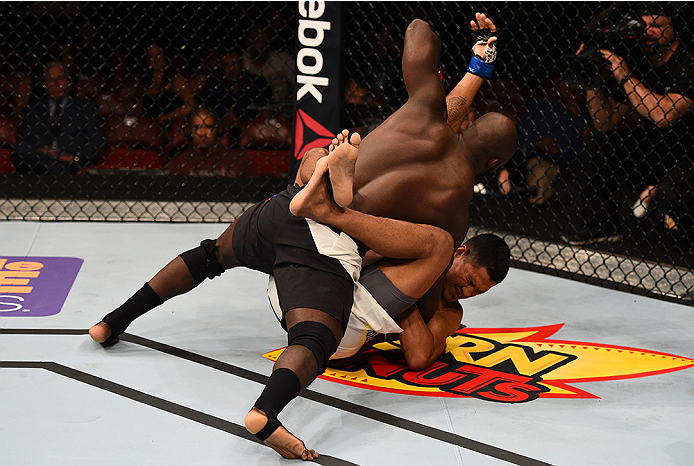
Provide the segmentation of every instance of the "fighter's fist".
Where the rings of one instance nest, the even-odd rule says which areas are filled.
[[[484,13],[476,13],[475,20],[470,21],[470,25],[473,31],[476,32],[473,48],[473,53],[487,63],[492,63],[496,60],[497,51],[494,44],[498,38],[493,34],[497,32],[497,28],[491,19],[487,17]]]

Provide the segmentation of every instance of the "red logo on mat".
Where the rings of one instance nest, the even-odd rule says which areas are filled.
[[[295,149],[294,156],[296,160],[301,160],[305,152],[311,148],[328,146],[336,135],[327,129],[303,110],[298,110],[296,114],[295,139]],[[306,138],[310,135],[309,131],[313,133],[313,138]]]
[[[547,339],[561,328],[563,324],[543,327],[492,329],[462,328],[448,338],[446,352],[429,368],[420,372],[409,371],[399,348],[399,342],[382,343],[347,360],[331,361],[330,367],[320,377],[327,380],[368,389],[410,395],[452,397],[473,397],[484,400],[508,403],[528,402],[541,398],[599,398],[588,392],[567,384],[615,380],[650,376],[694,367],[694,359],[653,351],[602,344]],[[269,359],[276,360],[283,348],[263,355]]]

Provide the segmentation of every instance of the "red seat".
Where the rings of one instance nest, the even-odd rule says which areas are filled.
[[[290,150],[277,150],[269,149],[267,150],[245,150],[246,155],[252,160],[250,170],[247,170],[247,173],[271,175],[279,176],[289,172],[290,154]]]
[[[11,148],[16,144],[18,137],[17,125],[11,120],[0,116],[0,173],[12,173],[14,170],[14,166],[11,157]]]
[[[0,149],[0,173],[12,173],[14,170],[14,166],[11,159],[11,153],[10,149]]]
[[[161,131],[158,125],[150,118],[139,118],[132,116],[119,116],[115,115],[107,119],[105,126],[105,134],[108,147],[103,155],[103,160],[90,169],[151,169],[158,170],[163,169],[167,161],[161,149],[162,144]]]
[[[113,149],[107,149],[104,154],[103,161],[98,164],[96,168],[113,168],[126,169],[130,168],[137,169],[163,169],[167,162],[167,158],[157,150],[145,149],[123,148],[117,148]]]

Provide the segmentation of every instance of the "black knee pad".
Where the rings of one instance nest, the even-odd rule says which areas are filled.
[[[206,239],[201,242],[199,247],[189,250],[179,255],[186,264],[196,283],[199,284],[206,278],[212,279],[222,274],[226,270],[218,261],[215,253],[216,241],[211,239]]]
[[[330,358],[338,348],[338,344],[332,331],[324,324],[316,322],[307,321],[298,323],[291,328],[288,332],[288,339],[289,345],[300,345],[305,347],[313,353],[318,363],[318,375],[322,374],[327,367]]]

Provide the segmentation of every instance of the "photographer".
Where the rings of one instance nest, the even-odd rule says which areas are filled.
[[[572,235],[562,235],[564,240],[573,245],[617,241],[621,239],[625,217],[620,211],[620,205],[630,205],[634,200],[619,199],[621,191],[635,197],[637,192],[644,192],[634,205],[632,213],[642,216],[652,200],[650,196],[657,193],[670,203],[669,209],[682,201],[681,196],[691,194],[692,159],[694,159],[694,115],[691,111],[694,106],[694,48],[682,42],[676,28],[678,11],[675,5],[665,2],[641,3],[636,9],[643,29],[638,38],[640,47],[631,51],[628,60],[605,48],[598,50],[604,60],[603,74],[606,78],[604,85],[594,90],[585,90],[594,129],[584,155],[590,157],[591,163],[585,167],[591,188],[582,215],[586,222],[585,226]],[[627,122],[632,115],[640,116],[641,122],[635,125]],[[680,216],[682,228],[691,215],[683,212]],[[662,180],[668,181],[659,190],[655,188]],[[609,95],[605,86],[612,86],[613,94]]]

